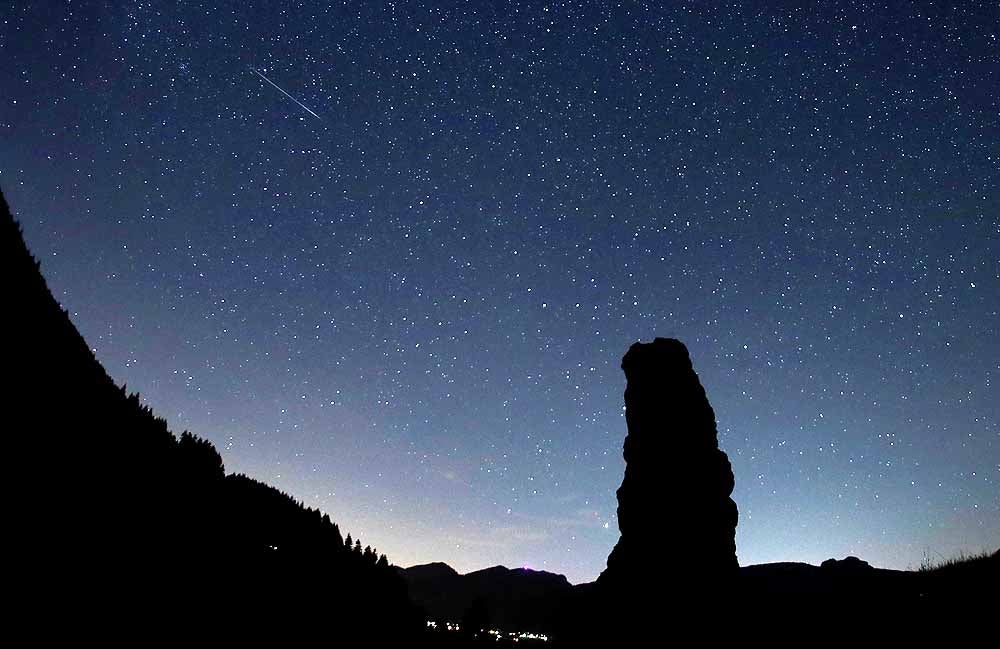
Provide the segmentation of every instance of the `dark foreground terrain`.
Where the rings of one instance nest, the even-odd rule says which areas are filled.
[[[829,624],[829,619],[840,617],[854,624],[870,624],[881,618],[883,626],[894,619],[916,620],[922,615],[930,616],[929,627],[997,602],[1000,573],[1000,550],[991,555],[986,554],[916,571],[878,569],[857,558],[831,559],[819,566],[790,562],[746,566],[739,569],[739,577],[726,592],[717,593],[716,611],[730,609],[731,624],[749,624],[747,618],[776,622],[776,613],[782,612],[782,628]],[[596,584],[570,585],[563,576],[541,571],[496,567],[461,575],[445,563],[433,563],[401,569],[413,598],[440,630],[447,631],[447,624],[466,626],[471,622],[506,636],[529,632],[554,641],[583,632],[585,642],[588,629],[601,630],[602,618],[579,615],[595,595]],[[667,601],[676,596],[667,587],[655,590]],[[720,622],[719,632],[726,631],[725,622]]]
[[[269,486],[242,475],[225,474],[223,459],[211,443],[190,433],[176,435],[133,394],[113,382],[52,295],[0,193],[0,271],[5,285],[2,331],[8,350],[3,363],[9,380],[4,390],[4,426],[15,524],[7,526],[5,584],[15,598],[12,619],[31,628],[35,637],[58,635],[151,639],[151,635],[200,633],[208,628],[233,639],[242,635],[323,638],[363,637],[375,642],[405,642],[422,633],[423,619],[408,598],[405,581],[376,550],[346,536],[330,518]]]

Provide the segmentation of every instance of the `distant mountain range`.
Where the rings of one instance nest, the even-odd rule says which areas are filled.
[[[563,575],[523,568],[509,569],[501,565],[461,575],[445,563],[429,563],[399,570],[408,584],[411,598],[425,609],[427,617],[433,620],[462,621],[476,605],[486,611],[488,621],[492,626],[506,630],[554,631],[560,610],[572,594],[574,588]]]
[[[874,605],[900,610],[937,610],[981,604],[1000,578],[1000,552],[921,571],[903,571],[875,568],[855,557],[828,560],[819,566],[803,563],[787,562],[742,566],[733,593],[741,608],[748,611],[779,610],[843,611],[852,608],[862,609]],[[408,584],[411,597],[431,620],[461,622],[478,609],[491,627],[506,631],[531,631],[557,634],[566,628],[587,622],[573,619],[579,604],[593,593],[595,583],[571,585],[563,575],[521,568],[513,569],[497,566],[464,574],[459,573],[446,563],[436,562],[398,569]]]

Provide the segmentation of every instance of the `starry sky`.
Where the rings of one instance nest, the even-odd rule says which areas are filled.
[[[684,340],[718,417],[721,444],[735,467],[739,562],[809,561],[854,554],[880,566],[898,568],[1000,546],[1000,11],[996,3],[574,2],[58,2],[15,2],[0,17],[0,182],[53,291],[113,377],[141,394],[177,433],[186,428],[216,443],[229,471],[246,472],[319,509],[400,565],[444,560],[462,572],[498,564],[558,571],[575,583],[595,579],[618,537],[615,493],[624,471],[621,357],[632,342],[666,335]]]

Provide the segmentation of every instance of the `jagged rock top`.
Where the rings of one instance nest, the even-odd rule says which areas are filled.
[[[623,357],[621,366],[627,377],[633,372],[642,373],[652,371],[661,371],[664,364],[681,365],[689,369],[693,369],[688,351],[684,344],[678,340],[671,338],[656,337],[652,343],[637,342],[632,345]]]
[[[618,492],[618,521],[621,537],[608,559],[608,567],[598,581],[619,592],[630,591],[653,577],[648,557],[664,553],[685,558],[685,567],[672,569],[670,579],[690,589],[696,584],[735,575],[738,568],[734,540],[739,511],[731,498],[735,480],[727,455],[718,446],[716,418],[684,344],[675,339],[658,337],[649,343],[633,343],[621,361],[627,382],[624,395],[627,432],[623,445],[626,472]]]

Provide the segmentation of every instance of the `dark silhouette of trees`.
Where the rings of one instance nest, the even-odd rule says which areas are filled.
[[[210,442],[184,430],[177,438],[138,396],[115,384],[51,294],[4,199],[0,193],[0,268],[5,288],[2,332],[8,348],[4,366],[9,380],[4,403],[6,453],[18,495],[8,557],[14,559],[7,586],[49,623],[74,617],[103,632],[129,624],[179,627],[210,622],[235,630],[235,620],[295,636],[295,628],[308,635],[316,620],[339,637],[365,637],[373,644],[400,641],[421,630],[421,621],[408,599],[405,583],[388,562],[362,556],[360,541],[344,536],[328,515],[306,507],[277,489],[243,475],[226,475],[222,458]]]

